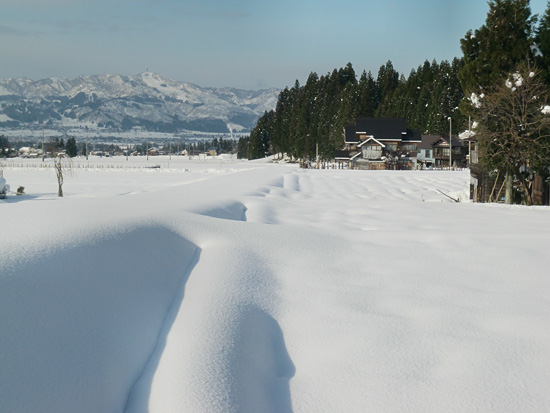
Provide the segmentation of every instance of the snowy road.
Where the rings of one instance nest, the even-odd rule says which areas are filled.
[[[550,329],[546,251],[550,235],[550,209],[452,203],[436,190],[459,196],[468,189],[468,172],[306,171],[283,165],[229,162],[209,165],[193,163],[154,170],[107,169],[81,170],[66,182],[66,198],[55,199],[55,177],[40,168],[5,168],[4,175],[13,188],[24,184],[28,196],[0,201],[1,236],[0,241],[0,411],[160,412],[173,411],[214,412],[455,411],[460,412],[547,411],[550,405],[546,384],[550,378]]]

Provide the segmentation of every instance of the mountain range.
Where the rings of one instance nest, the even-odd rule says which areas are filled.
[[[230,88],[209,88],[167,78],[153,72],[145,72],[134,76],[112,75],[80,76],[74,79],[60,78],[51,78],[34,81],[26,78],[0,79],[0,128],[24,128],[34,125],[59,126],[95,123],[99,127],[104,127],[116,130],[129,130],[135,127],[153,131],[174,132],[185,130],[222,133],[227,131],[246,132],[252,128],[261,114],[275,108],[279,90],[271,89],[252,91]]]

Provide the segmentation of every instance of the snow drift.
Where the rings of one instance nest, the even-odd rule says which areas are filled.
[[[198,250],[196,246],[166,228],[137,226],[125,233],[106,233],[90,242],[62,246],[48,254],[34,257],[2,266],[0,301],[2,340],[0,359],[3,371],[10,373],[0,375],[0,390],[3,410],[24,412],[41,411],[119,412],[124,410],[131,389],[142,373],[142,368],[163,339],[160,335],[171,306],[177,305],[187,277],[195,263]]]
[[[464,198],[469,182],[468,172],[430,171],[305,171],[284,165],[231,162],[214,168],[193,162],[154,171],[142,169],[82,170],[65,184],[66,198],[55,199],[55,178],[39,168],[4,168],[5,177],[31,194],[1,201],[0,274],[0,411],[210,412],[457,411],[486,412],[550,410],[550,398],[546,389],[550,376],[550,328],[546,253],[550,231],[549,208],[454,203],[437,191]]]

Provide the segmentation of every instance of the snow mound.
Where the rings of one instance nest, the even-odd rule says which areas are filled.
[[[1,368],[11,374],[0,374],[0,404],[3,411],[20,412],[93,412],[124,411],[131,389],[143,372],[156,348],[164,339],[160,337],[170,307],[180,304],[174,300],[181,295],[186,279],[194,263],[198,248],[172,231],[162,227],[136,227],[126,231],[117,231],[75,246],[58,247],[41,256],[30,257],[27,261],[0,267],[0,329],[2,333],[0,359]]]

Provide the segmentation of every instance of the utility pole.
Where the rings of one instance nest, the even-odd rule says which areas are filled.
[[[86,154],[86,160],[88,160],[88,151],[89,153],[88,148],[88,129],[86,131],[86,140],[85,144]],[[87,125],[86,128],[88,128],[88,127]]]
[[[45,160],[45,155],[44,138],[44,127],[42,127],[43,134],[42,135],[42,150],[43,154],[42,159],[43,163]]]
[[[471,116],[469,116],[469,125],[468,144],[468,167],[470,167],[471,163]]]
[[[319,169],[319,157],[318,146],[318,142],[316,145],[316,168]]]
[[[449,119],[450,126],[449,127],[449,163],[449,170],[451,170],[452,166],[452,119],[451,117],[447,118]]]

